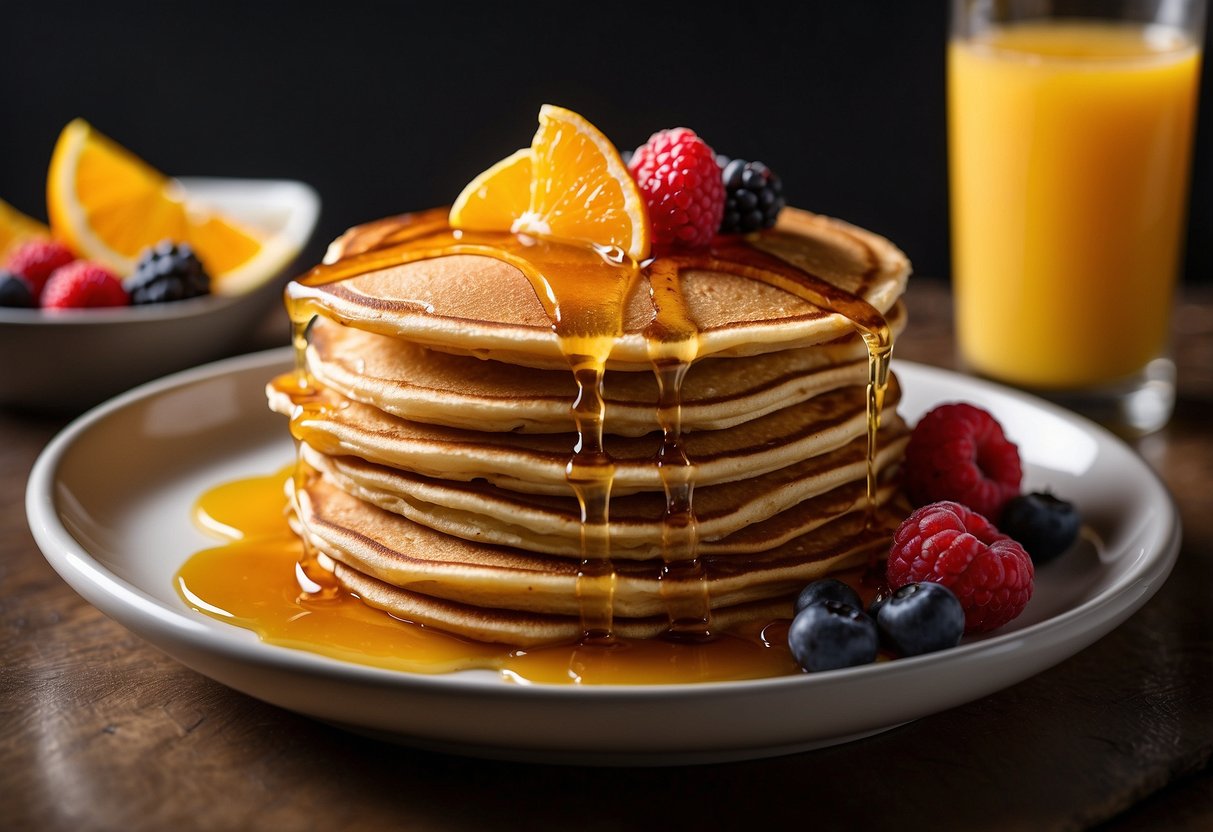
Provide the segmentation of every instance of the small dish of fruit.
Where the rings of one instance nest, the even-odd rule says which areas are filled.
[[[319,197],[309,185],[292,180],[169,178],[79,118],[64,129],[55,147],[47,176],[46,224],[0,201],[0,349],[7,358],[0,365],[0,406],[39,409],[81,409],[145,381],[238,351],[278,302],[290,268],[311,237],[319,214]]]

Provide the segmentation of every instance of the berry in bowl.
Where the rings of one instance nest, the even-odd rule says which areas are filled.
[[[236,352],[278,304],[290,267],[310,239],[319,214],[319,197],[309,185],[287,180],[166,177],[80,119],[67,125],[56,144],[48,173],[47,200],[49,227],[0,202],[0,353],[9,358],[0,363],[0,408],[80,410],[142,382]]]

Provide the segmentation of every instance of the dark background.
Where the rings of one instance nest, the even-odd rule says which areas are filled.
[[[545,3],[491,4],[376,2],[207,2],[147,3],[113,0],[104,3],[6,2],[3,69],[0,73],[0,198],[44,219],[46,165],[59,130],[78,115],[169,174],[296,178],[315,186],[324,206],[310,261],[345,227],[381,216],[450,202],[473,175],[530,140],[541,103],[557,103],[582,113],[624,149],[642,143],[654,129],[691,126],[721,153],[763,160],[782,175],[792,204],[849,219],[886,235],[908,252],[920,275],[948,275],[944,60],[948,4],[942,0],[732,4],[726,14],[689,1],[674,5]],[[1187,270],[1189,280],[1213,280],[1213,160],[1207,146],[1210,84],[1206,80],[1194,175]]]

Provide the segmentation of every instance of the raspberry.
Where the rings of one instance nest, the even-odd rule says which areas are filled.
[[[42,307],[63,309],[70,308],[127,306],[129,299],[118,278],[101,265],[88,261],[77,261],[56,270],[47,282],[43,294]]]
[[[654,243],[658,245],[703,246],[710,242],[720,225],[725,201],[725,190],[714,151],[689,128],[676,128],[656,133],[631,155],[628,166],[647,204]]]
[[[887,564],[887,581],[894,590],[908,583],[926,581],[939,583],[952,590],[965,610],[965,633],[985,632],[1000,627],[1020,614],[1032,595],[1034,576],[1033,562],[1021,545],[999,531],[984,517],[955,502],[943,501],[919,508],[904,521],[895,533]]]
[[[74,253],[62,243],[51,239],[40,238],[25,242],[16,248],[9,256],[5,264],[5,269],[24,278],[29,285],[35,297],[40,296],[48,279],[55,270],[76,260]]]
[[[999,423],[985,410],[965,403],[939,405],[923,417],[916,426],[905,451],[903,475],[906,492],[916,506],[942,500],[956,501],[989,518],[998,518],[1005,504],[1019,493],[1022,470],[1017,447],[1007,440]]]

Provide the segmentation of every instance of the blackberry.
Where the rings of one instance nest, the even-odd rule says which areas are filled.
[[[25,279],[18,275],[5,270],[0,272],[0,307],[15,308],[35,308],[37,304],[31,287]]]
[[[751,162],[741,159],[732,159],[718,155],[717,160],[726,192],[726,201],[720,232],[725,234],[750,232],[772,227],[785,204],[780,178],[761,162]]]
[[[190,246],[186,243],[175,243],[170,240],[164,240],[142,252],[133,274],[124,281],[124,287],[129,295],[132,305],[160,303],[192,298],[210,293],[210,278]]]

